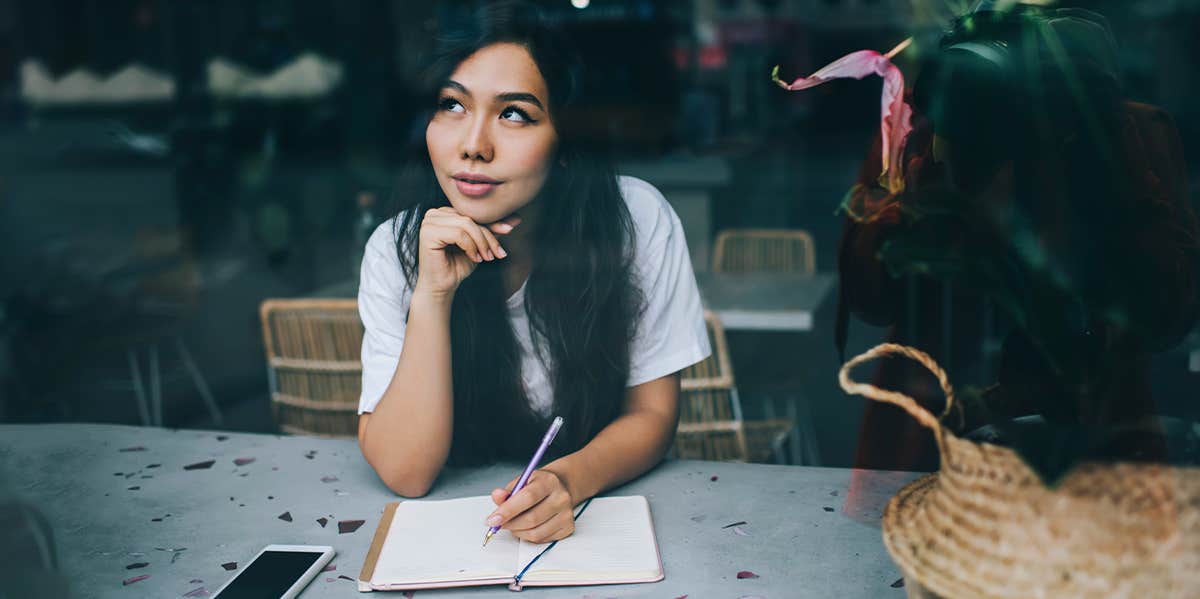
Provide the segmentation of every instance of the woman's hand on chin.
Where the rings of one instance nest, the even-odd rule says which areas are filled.
[[[459,285],[472,273],[479,263],[507,258],[507,253],[496,237],[510,233],[520,222],[520,217],[511,216],[486,226],[482,226],[450,207],[427,210],[422,221],[419,236],[419,262],[417,283],[414,288],[414,294],[425,294],[437,297],[451,298]]]

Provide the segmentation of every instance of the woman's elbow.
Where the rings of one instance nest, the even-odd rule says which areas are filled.
[[[395,452],[396,448],[384,448],[369,442],[366,423],[368,414],[363,416],[359,430],[359,445],[364,458],[377,474],[382,482],[392,491],[402,496],[412,498],[421,497],[427,494],[434,483],[445,460],[445,454],[438,459],[434,456],[414,455],[404,451]]]
[[[406,476],[386,476],[380,472],[380,477],[386,486],[398,495],[408,498],[418,498],[426,496],[433,485],[435,477],[422,477],[410,475]]]
[[[401,496],[411,498],[423,497],[429,492],[437,477],[439,471],[426,468],[416,468],[409,464],[381,464],[371,460],[369,456],[367,460],[372,466],[383,483],[391,490]]]

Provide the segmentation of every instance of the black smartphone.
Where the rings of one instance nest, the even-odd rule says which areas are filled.
[[[253,558],[249,564],[218,590],[215,596],[220,599],[265,599],[269,598],[294,599],[317,574],[322,571],[336,553],[334,549],[328,546],[268,545]]]

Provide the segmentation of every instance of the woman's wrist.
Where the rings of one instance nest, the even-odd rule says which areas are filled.
[[[413,291],[410,300],[410,311],[415,310],[424,312],[430,310],[440,312],[444,311],[448,316],[449,310],[452,305],[456,289],[444,290],[433,290],[423,288],[418,282]]]
[[[586,480],[586,475],[576,465],[576,460],[571,458],[578,458],[578,454],[571,454],[555,461],[542,468],[558,477],[571,498],[572,505],[577,505],[596,494],[596,490],[590,490]]]

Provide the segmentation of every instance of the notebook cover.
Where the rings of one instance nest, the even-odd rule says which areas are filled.
[[[373,590],[368,583],[372,577],[385,540],[393,519],[395,511],[400,502],[391,502],[386,505],[375,532],[361,571],[358,578],[358,591],[363,592],[368,592]]]

